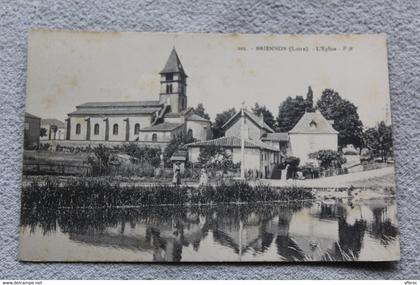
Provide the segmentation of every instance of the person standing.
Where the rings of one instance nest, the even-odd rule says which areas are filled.
[[[201,173],[199,181],[199,186],[206,186],[208,183],[208,176],[204,168],[202,168],[201,171]]]
[[[180,169],[178,168],[176,172],[176,185],[181,185],[181,178]]]
[[[176,164],[174,168],[174,172],[172,182],[175,185],[179,185],[180,183],[180,170],[178,164]]]

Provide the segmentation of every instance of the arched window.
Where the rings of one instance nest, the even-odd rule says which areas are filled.
[[[158,134],[154,133],[152,135],[152,142],[157,142],[157,135]]]
[[[118,124],[114,124],[113,127],[113,135],[118,135]]]
[[[97,122],[94,126],[94,135],[99,135],[99,125]]]
[[[172,84],[167,84],[166,87],[166,93],[172,93]]]
[[[80,134],[81,132],[81,126],[78,122],[78,124],[76,124],[76,134]]]
[[[134,129],[134,134],[137,135],[139,134],[140,130],[140,124],[138,123],[136,123]]]
[[[194,138],[193,137],[193,130],[191,129],[189,129],[187,133],[187,137],[190,139]]]

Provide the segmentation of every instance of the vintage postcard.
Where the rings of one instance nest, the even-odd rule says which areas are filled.
[[[386,41],[385,35],[256,35],[218,34],[115,33],[35,30],[29,33],[26,112],[24,122],[24,146],[20,236],[20,260],[27,261],[221,262],[228,261],[394,261],[400,258]]]

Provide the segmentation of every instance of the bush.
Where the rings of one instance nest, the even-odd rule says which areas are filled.
[[[116,151],[124,153],[138,159],[139,162],[142,163],[146,162],[154,167],[159,167],[161,162],[161,161],[160,157],[162,152],[160,148],[144,146],[140,147],[138,144],[134,143],[129,143],[131,144],[126,144],[121,146],[115,147],[114,146],[114,151]]]
[[[298,167],[300,163],[300,158],[299,158],[292,156],[290,156],[285,159],[285,164],[289,166],[287,171],[286,176],[287,179],[291,178],[295,178],[298,170],[300,169]]]
[[[225,174],[229,170],[236,170],[240,168],[240,163],[233,163],[231,155],[227,153],[225,149],[219,146],[209,146],[200,149],[197,166],[201,168],[206,168],[215,171],[223,171]]]
[[[321,167],[325,169],[330,168],[341,168],[342,164],[343,164],[347,161],[346,160],[342,155],[341,153],[336,151],[330,150],[319,150],[319,151],[309,154],[309,158],[315,159],[319,161]]]

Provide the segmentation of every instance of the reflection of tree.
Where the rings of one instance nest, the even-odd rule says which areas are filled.
[[[356,220],[354,225],[349,225],[344,217],[340,217],[338,220],[339,230],[339,241],[335,245],[336,260],[346,260],[346,256],[358,258],[363,242],[363,238],[365,233],[366,227],[366,220]]]
[[[242,255],[250,249],[261,253],[266,251],[272,243],[279,229],[279,225],[274,224],[274,218],[296,210],[302,208],[301,204],[292,204],[287,205],[283,204],[270,206],[258,204],[250,205],[251,204],[229,207],[218,207],[215,213],[215,218],[213,221],[213,235],[216,242],[234,249],[235,253]]]
[[[297,205],[293,207],[280,207],[278,214],[278,229],[276,241],[277,249],[278,254],[287,260],[293,260],[297,261],[299,260],[303,260],[305,256],[303,252],[296,243],[289,235],[289,230],[290,222],[292,217],[295,212],[301,209],[301,207]]]
[[[380,240],[383,245],[388,245],[390,241],[394,240],[398,235],[398,228],[392,224],[391,220],[386,217],[386,207],[381,207],[372,209],[373,217],[374,217],[373,221],[370,226],[370,234],[375,238]]]
[[[328,252],[324,255],[324,259],[329,260],[350,261],[358,258],[360,253],[367,225],[366,221],[363,219],[356,219],[353,225],[347,224],[347,211],[344,205],[340,203],[337,206],[338,234],[339,240],[334,244],[334,248],[332,252]]]

